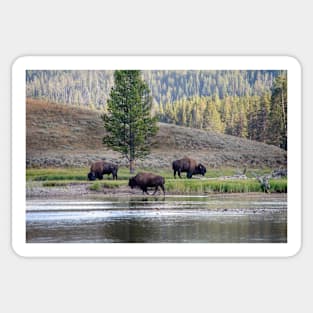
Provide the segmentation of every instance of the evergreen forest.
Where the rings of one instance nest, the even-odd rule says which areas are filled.
[[[275,145],[287,150],[287,72],[282,70],[205,70],[201,71],[189,70],[170,71],[164,70],[141,71],[141,73],[151,92],[153,106],[152,113],[162,122],[202,129],[209,129],[219,132]],[[111,89],[114,84],[114,71],[88,70],[27,70],[26,75],[26,96],[32,98],[39,98],[50,102],[89,107],[93,109],[106,110]]]

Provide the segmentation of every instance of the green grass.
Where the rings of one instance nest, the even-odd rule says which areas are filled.
[[[55,181],[62,180],[83,181],[87,181],[87,175],[90,170],[89,166],[82,168],[31,168],[26,170],[26,180],[39,181]],[[144,169],[145,168],[136,170],[136,173],[141,172],[139,171],[153,172],[167,178],[171,177],[172,179],[173,174],[171,170],[157,169],[158,170]],[[127,180],[134,175],[129,173],[129,169],[125,167],[120,167],[118,171],[118,180]],[[112,180],[112,175],[104,175],[103,177],[105,181]]]
[[[206,179],[185,179],[185,173],[182,174],[183,179],[173,179],[173,172],[169,169],[139,169],[135,172],[144,171],[149,171],[164,177],[166,182],[165,187],[167,192],[182,194],[203,193],[213,193],[211,192],[226,193],[257,192],[262,192],[261,186],[257,180],[252,178],[254,174],[262,175],[270,172],[270,169],[266,169],[248,170],[246,174],[250,178],[245,180],[213,179],[222,176],[231,176],[237,173],[237,169],[231,168],[223,168],[221,169],[208,169]],[[101,181],[88,182],[87,175],[89,168],[57,168],[27,169],[26,174],[27,181],[40,181],[44,187],[51,187],[66,186],[71,184],[90,183],[89,189],[98,191],[104,188],[117,188],[128,185],[128,181],[129,177],[134,176],[129,173],[129,169],[125,167],[120,167],[118,174],[118,180],[112,180],[112,176],[104,175],[104,179]],[[271,192],[287,193],[287,179],[270,179]]]
[[[213,192],[224,193],[231,193],[254,192],[262,192],[261,186],[255,179],[239,180],[181,180],[175,179],[177,180],[170,180],[166,181],[165,187],[168,192],[185,193],[209,193]],[[270,192],[287,192],[287,179],[282,179],[280,180],[270,180],[270,185],[271,187]]]
[[[41,181],[53,181],[62,180],[83,181],[87,181],[87,175],[89,171],[89,167],[82,168],[31,168],[26,170],[26,180]],[[215,178],[223,176],[231,176],[238,173],[236,168],[222,168],[214,169],[208,168],[207,172],[205,177],[210,178]],[[136,169],[136,173],[141,172],[152,172],[162,176],[166,179],[173,179],[173,172],[171,168],[159,168],[155,169],[147,168],[139,168],[141,169]],[[128,180],[132,176],[134,176],[129,173],[129,169],[125,167],[120,167],[118,173],[118,180]],[[247,171],[246,175],[250,178],[254,178],[254,173],[260,175],[271,173],[271,169],[252,169]],[[104,175],[104,180],[112,180],[112,175]],[[182,173],[182,177],[185,178],[187,173]]]
[[[51,180],[39,181],[39,182],[34,180],[34,181],[29,180],[28,182],[35,182],[40,184],[44,187],[57,187],[61,186],[78,185],[83,183],[85,183],[81,181],[69,180]]]
[[[278,179],[274,180],[270,180],[271,192],[274,192],[287,193],[287,179]]]
[[[93,183],[89,188],[91,190],[96,191],[100,191],[101,189],[101,185],[99,181],[97,181]]]
[[[42,168],[38,169],[36,168],[26,169],[26,180],[41,181],[46,181],[65,180],[82,181],[87,180],[87,176],[88,170],[87,168]]]
[[[67,186],[69,183],[65,181],[44,181],[42,184],[43,187],[52,187]]]
[[[216,193],[232,193],[255,192],[262,192],[261,186],[255,179],[239,180],[220,180],[178,179],[166,179],[165,188],[167,192],[181,194],[193,194]],[[114,189],[128,186],[128,180],[122,180],[98,181],[89,182],[89,189],[95,191],[100,191],[104,188]],[[287,179],[278,179],[276,180],[270,180],[270,192],[287,193]],[[82,182],[62,181],[43,181],[41,186],[48,187],[58,187],[71,185],[80,183]]]
[[[96,181],[91,184],[89,188],[91,190],[99,191],[100,190],[103,188],[107,188],[112,189],[118,188],[122,186],[126,186],[128,185],[128,181],[126,180],[113,180],[111,181],[105,181],[107,182],[101,181]]]

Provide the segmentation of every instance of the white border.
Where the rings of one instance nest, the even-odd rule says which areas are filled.
[[[295,58],[287,56],[84,56],[25,56],[17,59],[12,66],[12,165],[12,218],[12,248],[18,255],[26,257],[282,257],[293,256],[301,250],[301,97],[301,65]],[[26,244],[26,184],[25,180],[26,174],[26,117],[25,113],[26,93],[26,78],[25,71],[30,69],[43,70],[65,69],[70,70],[108,70],[123,69],[162,70],[185,70],[189,69],[200,70],[253,70],[277,70],[284,69],[288,71],[288,218],[287,243],[272,243],[266,244],[256,243],[238,243],[172,244],[168,243],[152,244],[147,243],[141,244],[112,244],[108,243],[104,244],[59,244],[46,243],[40,244]]]

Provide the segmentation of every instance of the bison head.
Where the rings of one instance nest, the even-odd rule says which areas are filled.
[[[96,177],[94,173],[93,172],[89,172],[88,174],[88,178],[91,182],[92,181],[96,180]]]
[[[197,173],[198,174],[202,174],[200,175],[204,176],[206,172],[206,170],[205,166],[200,163],[199,163],[196,169]]]
[[[129,179],[129,181],[128,186],[132,188],[133,189],[137,185],[135,177],[133,177]]]

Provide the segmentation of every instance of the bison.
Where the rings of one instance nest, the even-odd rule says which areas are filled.
[[[178,160],[176,160],[172,162],[172,166],[174,173],[174,178],[176,178],[176,172],[178,172],[178,175],[181,179],[181,172],[187,172],[187,178],[191,179],[193,174],[194,175],[200,174],[204,176],[206,172],[206,170],[205,166],[200,163],[198,163],[194,160],[190,158],[185,157],[185,158]]]
[[[88,174],[88,179],[92,181],[97,179],[102,180],[103,178],[103,174],[112,174],[113,178],[117,180],[117,178],[118,166],[114,164],[103,161],[98,161],[91,164],[90,171]]]
[[[140,173],[135,176],[129,179],[129,184],[128,184],[132,189],[136,187],[140,188],[143,192],[144,195],[144,193],[149,194],[147,190],[149,186],[150,187],[155,187],[154,195],[157,191],[160,186],[162,190],[164,195],[165,195],[165,187],[164,189],[165,179],[161,176],[160,176],[150,173]]]

